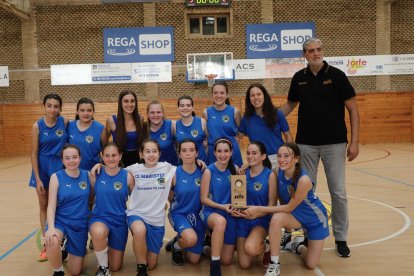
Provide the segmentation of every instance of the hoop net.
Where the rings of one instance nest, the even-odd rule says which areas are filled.
[[[217,74],[206,74],[205,76],[207,80],[208,84],[208,87],[212,87],[213,86],[215,82],[215,78],[217,77]]]

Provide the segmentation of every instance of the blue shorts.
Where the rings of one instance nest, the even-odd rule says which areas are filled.
[[[326,221],[326,227],[321,223],[311,227],[302,224],[303,229],[307,236],[309,240],[322,240],[329,236],[329,230],[328,221]]]
[[[266,232],[268,231],[270,222],[271,216],[267,215],[266,216],[258,218],[252,220],[243,218],[238,218],[237,221],[237,232],[236,234],[237,238],[244,238],[248,237],[252,229],[256,227],[257,226],[264,228]]]
[[[235,245],[236,243],[236,237],[237,227],[236,218],[231,216],[231,215],[224,211],[216,209],[210,208],[205,208],[200,211],[200,217],[203,222],[208,229],[208,220],[209,216],[213,213],[216,213],[222,216],[226,219],[227,223],[225,232],[224,237],[224,243],[230,245]]]
[[[91,217],[89,223],[89,231],[90,231],[92,224],[96,222],[100,222],[104,224],[108,228],[109,232],[108,239],[108,245],[113,249],[121,251],[125,251],[127,241],[128,237],[128,226],[125,218],[116,218],[108,216],[104,218],[102,217]]]
[[[194,253],[200,256],[203,250],[203,246],[205,235],[205,227],[200,218],[198,214],[190,214],[186,215],[180,214],[173,214],[169,213],[168,217],[171,224],[176,232],[180,235],[184,230],[189,229],[193,229],[197,235],[197,243],[193,247],[185,248],[184,250]]]
[[[146,223],[142,218],[138,216],[133,215],[131,216],[127,216],[127,219],[128,227],[131,228],[132,223],[136,221],[142,221],[144,224],[146,228],[146,236],[147,250],[152,252],[158,255],[163,244],[163,240],[165,232],[165,227],[163,226],[154,226]]]
[[[61,231],[67,238],[66,248],[69,254],[76,256],[83,257],[87,254],[86,248],[88,237],[88,224],[87,219],[78,220],[56,217],[55,220],[55,228]],[[48,228],[46,224],[46,232]]]
[[[40,178],[43,183],[45,189],[48,189],[51,175],[56,172],[64,168],[63,167],[63,166],[61,158],[56,156],[39,156],[38,158],[39,174]],[[37,188],[36,187],[36,178],[35,178],[33,170],[32,171],[31,176],[29,182],[29,186]]]

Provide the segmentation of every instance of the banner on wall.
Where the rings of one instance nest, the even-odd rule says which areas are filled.
[[[234,69],[235,73],[235,79],[254,79],[277,78],[291,78],[296,72],[305,67],[305,58],[276,58],[274,59],[251,59],[233,60]]]
[[[105,28],[103,32],[104,40],[104,63],[120,63],[143,62],[155,62],[174,61],[174,31],[173,27],[144,27],[140,28]]]
[[[51,65],[51,81],[52,85],[71,85],[96,84],[136,83],[159,82],[172,82],[172,77],[171,62],[155,62],[151,63],[122,63],[100,64],[80,64],[58,65]]]
[[[246,49],[248,59],[277,58],[283,58],[302,57],[302,45],[307,39],[315,36],[315,22],[305,22],[301,23],[258,24],[246,24]]]
[[[8,66],[0,66],[0,87],[8,87],[9,85],[9,73]]]

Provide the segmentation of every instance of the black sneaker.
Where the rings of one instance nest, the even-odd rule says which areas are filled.
[[[179,250],[174,247],[175,242],[171,247],[172,249],[172,264],[176,266],[183,266],[184,264],[184,260],[182,252],[182,250]]]
[[[212,260],[210,264],[210,276],[221,276],[221,261],[219,260],[214,260],[214,261]]]
[[[147,273],[148,267],[146,264],[137,264],[137,271],[136,276],[148,276],[148,271]]]
[[[335,241],[336,247],[337,252],[338,256],[343,257],[349,257],[351,256],[351,252],[348,246],[346,241]]]
[[[53,275],[54,276],[64,276],[65,275],[64,271],[55,271]]]
[[[66,246],[67,241],[67,237],[65,235],[62,240],[61,247],[62,262],[65,261],[68,255],[68,252]]]
[[[281,239],[280,244],[280,249],[283,250],[287,249],[288,248],[287,246],[291,241],[292,236],[291,232],[284,232],[284,233]]]
[[[99,265],[97,272],[96,271],[95,276],[111,276],[111,275],[110,271],[108,267],[100,266]]]
[[[211,235],[207,234],[206,233],[205,238],[203,244],[203,248],[202,255],[207,256],[211,256]]]
[[[178,237],[176,235],[173,239],[169,240],[165,246],[166,247],[164,247],[167,252],[171,252],[172,251],[172,247],[173,243],[177,240]]]

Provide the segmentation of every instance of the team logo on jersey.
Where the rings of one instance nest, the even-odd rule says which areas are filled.
[[[161,177],[157,179],[158,183],[160,186],[164,186],[165,184],[165,178],[163,177]]]
[[[61,137],[63,135],[64,131],[61,129],[59,129],[55,131],[55,134],[59,137]]]
[[[223,115],[222,117],[222,121],[226,123],[229,122],[230,119],[228,115]]]
[[[196,186],[200,186],[201,184],[201,179],[200,178],[196,178],[198,179],[194,179],[196,180],[194,181]]]
[[[255,182],[253,188],[254,186],[254,190],[257,191],[261,190],[262,186],[263,185],[259,182]]]
[[[167,139],[167,135],[165,132],[160,135],[160,139],[164,141]]]
[[[118,191],[119,190],[122,188],[122,183],[120,182],[115,182],[114,185],[114,189]]]
[[[85,190],[87,187],[87,183],[84,181],[82,181],[79,183],[79,187],[83,190]]]
[[[92,143],[94,138],[92,137],[94,136],[88,135],[88,137],[87,135],[85,139],[87,143]]]
[[[193,137],[197,137],[198,135],[198,130],[193,130],[192,129],[191,134]]]

